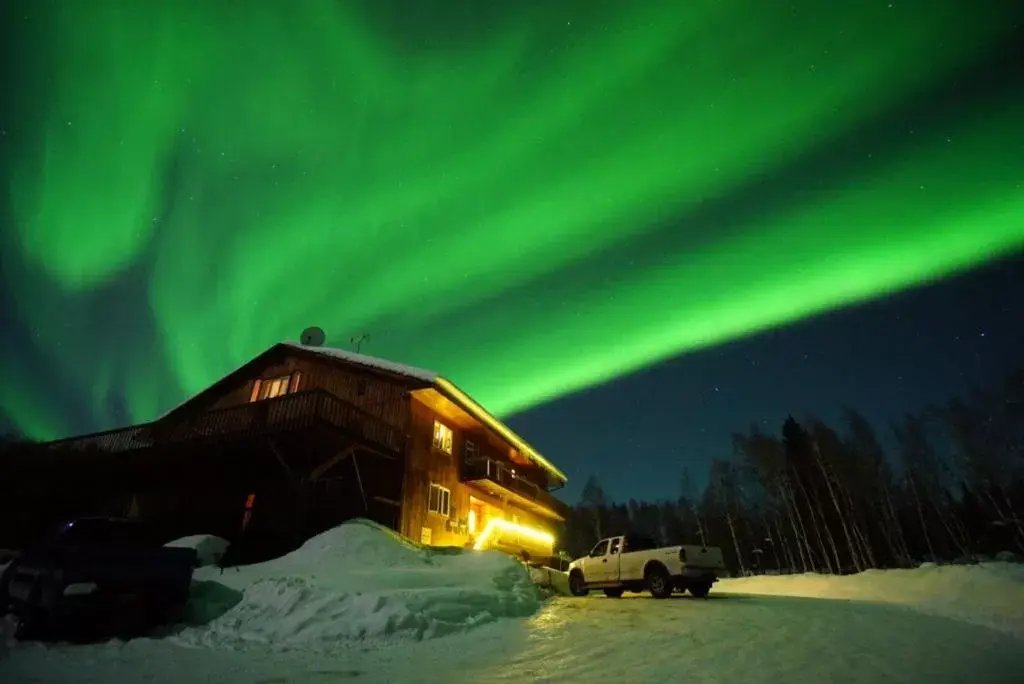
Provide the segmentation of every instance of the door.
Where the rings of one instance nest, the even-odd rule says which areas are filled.
[[[629,535],[624,538],[622,552],[619,558],[621,577],[625,580],[643,580],[643,566],[648,555],[639,552],[647,551],[656,548],[657,544],[651,538],[640,535]]]
[[[603,575],[607,562],[607,552],[609,545],[609,540],[605,539],[597,543],[583,560],[583,571],[585,580],[589,583],[604,581],[599,578]]]
[[[599,578],[596,578],[592,581],[599,582],[619,582],[619,555],[622,544],[622,537],[613,537],[610,541],[606,554],[599,564],[600,572]]]

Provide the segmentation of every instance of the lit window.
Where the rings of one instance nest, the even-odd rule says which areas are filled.
[[[282,396],[288,393],[298,391],[298,387],[300,378],[300,374],[297,372],[291,375],[288,375],[266,380],[255,379],[250,401],[255,401],[274,398]]]
[[[438,421],[434,421],[433,447],[442,451],[447,454],[452,455],[453,433],[451,429]]]
[[[450,490],[440,485],[431,483],[428,498],[428,510],[432,512],[447,518],[450,514]]]
[[[470,509],[468,516],[468,523],[467,523],[469,534],[475,534],[477,530],[477,514],[475,509]]]

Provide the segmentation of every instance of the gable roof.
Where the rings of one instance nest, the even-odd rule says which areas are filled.
[[[510,444],[563,484],[567,482],[567,476],[505,424],[450,381],[435,372],[366,355],[328,347],[314,347],[291,341],[284,341],[274,345],[192,397],[163,413],[155,420],[163,420],[203,396],[214,393],[218,388],[229,385],[232,380],[244,376],[250,367],[265,358],[273,356],[277,352],[298,352],[412,379],[426,387],[431,387],[498,434]]]
[[[309,346],[291,341],[284,341],[275,346],[311,353],[358,366],[380,370],[415,379],[429,385],[472,416],[497,433],[515,448],[540,466],[563,484],[568,480],[567,476],[512,430],[449,380],[435,372],[414,367],[362,354],[332,348]]]
[[[434,383],[439,376],[436,372],[422,369],[366,355],[333,348],[308,346],[297,342],[285,341],[281,345],[338,359],[357,365],[378,369],[399,375],[413,378],[428,383]]]

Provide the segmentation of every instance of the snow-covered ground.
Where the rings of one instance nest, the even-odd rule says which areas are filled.
[[[1001,562],[939,566],[930,563],[914,569],[896,570],[869,570],[855,575],[843,576],[808,574],[784,576],[758,576],[723,580],[715,587],[719,592],[874,602],[908,607],[927,614],[952,618],[998,630],[1024,640],[1024,565]]]
[[[722,580],[707,601],[682,597],[661,601],[642,595],[620,599],[564,597],[564,574],[524,567],[497,552],[447,551],[420,547],[372,525],[353,523],[331,530],[283,559],[238,570],[199,569],[191,611],[194,624],[166,637],[82,647],[11,644],[0,658],[1,682],[213,682],[263,684],[338,682],[670,681],[733,682],[1017,682],[1024,671],[1023,569],[1006,564],[872,572],[838,578],[805,575]]]

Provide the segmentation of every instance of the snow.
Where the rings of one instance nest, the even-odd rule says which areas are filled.
[[[280,344],[347,361],[354,364],[375,368],[400,375],[417,379],[432,384],[440,376],[435,372],[366,355],[334,348],[309,346],[290,341],[285,341]]]
[[[546,595],[551,596],[556,595],[567,596],[571,595],[567,573],[563,572],[547,567],[530,567],[529,569],[531,580],[544,591]]]
[[[700,684],[732,682],[884,682],[911,684],[1018,682],[1024,667],[1024,645],[1013,627],[1020,607],[1024,568],[1007,564],[929,567],[903,571],[872,571],[849,577],[802,575],[721,580],[706,600],[686,596],[659,601],[644,594],[609,600],[596,592],[586,599],[555,596],[539,602],[534,583],[555,594],[564,589],[565,574],[548,568],[528,568],[501,553],[442,549],[417,545],[371,523],[357,522],[331,530],[281,559],[236,570],[198,569],[193,603],[211,616],[168,637],[84,646],[13,644],[0,645],[0,681],[67,682],[145,681],[154,684],[201,681],[235,684],[289,684],[303,682],[490,682],[685,681]]]
[[[274,648],[300,648],[322,651],[335,651],[404,641],[430,639],[468,630],[502,618],[528,616],[540,607],[540,595],[522,564],[501,552],[430,548],[413,544],[387,529],[367,521],[351,521],[316,537],[291,554],[266,563],[229,569],[202,568],[193,575],[199,587],[188,609],[194,623],[231,604],[227,611],[203,625],[187,628],[174,638],[183,644],[235,648],[253,644]]]
[[[864,601],[904,606],[929,614],[951,618],[991,628],[1024,639],[1024,565],[1001,562],[973,565],[943,565],[926,564],[914,569],[892,570],[870,570],[853,575],[837,576],[810,573],[797,575],[748,577],[720,580],[713,591],[747,594]]]
[[[218,565],[226,552],[230,543],[226,540],[212,535],[195,535],[171,541],[164,545],[168,547],[181,548],[188,548],[196,550],[200,566],[213,566]]]

